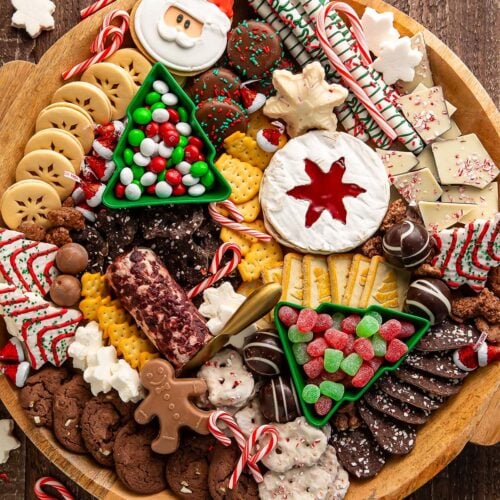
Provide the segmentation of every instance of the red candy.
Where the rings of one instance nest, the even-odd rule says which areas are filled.
[[[315,339],[310,342],[309,343],[307,347],[307,353],[312,357],[321,357],[323,356],[325,351],[328,347],[327,343],[323,337],[318,337],[320,338]]]
[[[156,184],[152,184],[154,185],[147,186],[145,190],[147,194],[151,195],[155,195],[156,193]]]
[[[279,318],[287,328],[295,324],[297,320],[298,316],[298,312],[293,308],[288,306],[283,306],[279,309],[278,316]]]
[[[167,161],[166,163],[166,159],[160,156],[155,156],[157,157],[152,158],[148,166],[148,170],[155,173],[159,173],[163,171],[166,167]]]
[[[349,335],[341,331],[334,328],[330,328],[325,332],[324,337],[329,346],[335,349],[342,350],[345,348],[348,342]]]
[[[345,356],[347,356],[353,352],[354,352],[354,347],[355,337],[351,335],[348,335],[346,345],[342,350]]]
[[[180,196],[185,194],[186,192],[186,187],[180,183],[173,188],[173,195],[176,196]]]
[[[160,125],[158,123],[154,122],[150,122],[145,128],[145,132],[146,136],[150,138],[154,137],[159,134],[160,129]]]
[[[355,334],[357,325],[361,320],[361,316],[356,314],[354,314],[345,318],[341,323],[341,329],[346,333],[351,334]]]
[[[169,131],[163,138],[164,144],[168,147],[176,147],[178,144],[180,139],[180,135],[176,130],[174,131]]]
[[[316,403],[314,404],[314,408],[316,412],[319,416],[325,416],[331,409],[333,405],[333,400],[328,397],[324,396],[320,396],[320,397]]]
[[[318,316],[315,324],[312,330],[315,334],[316,333],[322,332],[328,329],[333,325],[333,321],[330,315],[326,314],[322,313],[324,314],[318,314]]]
[[[415,332],[415,328],[413,324],[409,322],[405,321],[401,321],[401,331],[398,337],[399,338],[407,338],[412,336]]]
[[[166,182],[171,185],[175,186],[179,185],[182,181],[182,176],[180,172],[175,169],[169,169],[166,173],[165,178]]]
[[[114,192],[115,190],[115,196],[120,199],[124,197],[125,195],[125,191],[126,187],[122,184],[118,182],[115,187]]]
[[[382,338],[389,342],[399,336],[401,332],[402,328],[401,323],[397,320],[391,319],[381,325],[379,333]]]
[[[314,310],[310,309],[302,309],[299,313],[296,325],[300,332],[305,333],[311,331],[315,324],[317,319],[318,315]]]
[[[393,339],[388,345],[385,357],[386,360],[392,363],[397,361],[407,353],[408,349],[407,345],[399,339]]]
[[[204,154],[200,153],[198,157],[198,161],[206,161],[206,158]]]
[[[340,370],[334,373],[329,373],[325,371],[327,370],[323,370],[323,372],[315,379],[308,379],[308,383],[314,384],[319,386],[321,382],[322,382],[326,380],[334,382],[338,382],[344,379],[346,375],[345,374],[345,373]]]
[[[318,357],[314,358],[303,365],[303,369],[306,374],[310,379],[314,379],[320,376],[323,371],[323,357]]]
[[[188,144],[195,146],[199,151],[202,151],[203,149],[203,142],[199,138],[194,136],[190,136],[188,140]]]
[[[374,358],[375,355],[372,344],[367,338],[359,338],[355,340],[353,347],[354,350],[363,360],[368,361]]]
[[[368,363],[363,363],[356,374],[351,381],[351,385],[356,388],[362,388],[371,380],[375,373],[372,367]]]
[[[383,358],[379,357],[375,357],[365,363],[371,366],[375,373],[382,365],[383,363]]]
[[[193,145],[189,145],[185,147],[184,152],[184,160],[191,164],[197,161],[199,157],[200,153],[199,149],[195,146]]]
[[[177,124],[180,120],[180,118],[179,114],[177,110],[172,108],[168,108],[167,110],[169,114],[169,121],[173,124]]]

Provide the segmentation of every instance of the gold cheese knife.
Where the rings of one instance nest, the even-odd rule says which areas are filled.
[[[252,292],[228,321],[221,332],[206,343],[198,353],[182,368],[181,375],[185,375],[190,372],[198,368],[224,347],[232,336],[240,332],[266,315],[277,303],[280,299],[282,292],[282,288],[280,284],[274,283],[270,283],[260,287]]]

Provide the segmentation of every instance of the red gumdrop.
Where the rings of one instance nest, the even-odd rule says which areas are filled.
[[[169,122],[175,125],[176,124],[180,121],[180,117],[178,112],[176,109],[172,108],[167,108],[167,110],[169,114]]]
[[[303,369],[308,378],[313,379],[317,378],[321,374],[323,370],[323,357],[318,357],[312,359],[303,365]]]
[[[174,196],[181,196],[185,194],[186,192],[186,188],[183,184],[179,184],[174,187],[172,192]]]
[[[407,338],[412,336],[415,332],[415,326],[411,323],[407,321],[401,321],[401,331],[399,335],[398,334],[398,338]]]
[[[329,373],[325,371],[327,370],[323,370],[323,371],[315,380],[311,382],[319,386],[321,382],[326,380],[334,382],[338,382],[344,379],[345,375],[345,374],[342,370],[338,370],[338,371],[334,373]]]
[[[352,379],[351,383],[353,387],[357,388],[361,388],[365,386],[373,377],[375,372],[371,366],[367,363],[363,363],[356,374]]]
[[[388,345],[385,357],[386,360],[392,363],[397,361],[407,353],[408,349],[407,345],[399,339],[392,339]]]
[[[345,333],[334,328],[330,328],[325,332],[324,337],[329,346],[335,349],[342,350],[346,347],[348,340],[349,334]]]
[[[369,339],[365,338],[359,338],[355,340],[353,347],[354,350],[363,360],[368,361],[375,357],[374,350],[372,344]]]
[[[351,334],[355,334],[357,325],[361,320],[361,316],[357,314],[352,314],[344,319],[341,323],[341,329],[346,333]]]
[[[146,136],[150,138],[154,137],[159,134],[160,129],[160,125],[158,123],[154,122],[150,122],[145,128],[145,132]]]
[[[200,153],[197,147],[193,145],[188,145],[185,147],[184,152],[184,160],[191,164],[197,161]]]
[[[315,412],[320,416],[325,416],[331,409],[333,405],[333,403],[332,399],[322,395],[314,405]]]
[[[354,352],[354,347],[355,337],[351,335],[348,335],[347,340],[347,342],[345,346],[342,350],[345,356],[347,356],[352,353]]]
[[[402,329],[401,322],[395,319],[391,319],[384,323],[380,327],[379,333],[382,338],[389,342],[400,335]]]
[[[286,327],[291,327],[289,326],[295,325],[296,322],[298,317],[298,311],[293,308],[289,306],[283,306],[279,309],[278,316],[279,318],[283,323]]]
[[[188,144],[195,146],[200,152],[202,151],[204,146],[202,140],[199,138],[195,136],[190,136],[188,140]]]
[[[315,333],[319,333],[324,331],[330,328],[333,324],[333,320],[330,315],[323,313],[322,314],[318,314],[318,316],[315,324],[312,330]]]
[[[371,366],[375,373],[382,365],[384,360],[382,357],[381,357],[375,357],[365,363]]]
[[[160,156],[157,156],[152,158],[147,168],[150,171],[157,174],[165,170],[167,163],[166,159]]]
[[[166,173],[165,178],[166,182],[171,185],[175,186],[179,185],[182,181],[182,174],[178,171],[175,169],[169,169]]]
[[[311,331],[315,324],[318,315],[314,310],[305,308],[307,309],[302,309],[299,313],[297,321],[297,326],[298,330],[304,333]]]
[[[307,346],[307,353],[312,357],[321,357],[323,356],[325,351],[328,347],[327,343],[323,337],[319,337],[319,338],[312,340]]]
[[[346,389],[348,388],[352,388],[352,381],[353,377],[351,376],[346,375],[342,382]]]
[[[115,194],[116,197],[120,199],[124,197],[125,195],[125,191],[126,187],[122,184],[121,183],[117,183],[114,190]]]
[[[156,195],[156,184],[152,184],[154,185],[147,186],[145,190],[147,194],[152,195]]]

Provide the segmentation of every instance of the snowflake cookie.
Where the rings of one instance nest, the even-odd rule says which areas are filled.
[[[49,0],[11,0],[12,5],[16,10],[12,17],[12,27],[24,29],[33,38],[38,37],[43,30],[54,30],[54,19],[52,15],[56,8],[54,3]]]

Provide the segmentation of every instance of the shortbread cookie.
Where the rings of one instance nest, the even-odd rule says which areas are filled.
[[[83,108],[75,104],[68,102],[58,102],[50,104],[43,109],[40,113],[41,114],[45,111],[52,110],[50,109],[57,108],[64,108],[71,109],[77,111],[84,116],[92,123],[94,124],[91,115]]]
[[[148,74],[151,71],[152,67],[151,63],[137,50],[132,48],[125,48],[119,50],[105,60],[108,62],[117,65],[129,73],[136,85],[138,86],[142,85]]]
[[[303,257],[304,298],[304,306],[315,309],[319,304],[332,301],[330,285],[330,279],[328,266],[326,257],[307,255]]]
[[[345,305],[358,308],[360,303],[366,283],[371,260],[357,253],[353,258],[351,267],[349,272],[349,276],[342,302]]]
[[[304,300],[304,281],[302,256],[294,253],[289,253],[285,255],[284,260],[282,284],[282,301],[291,302],[298,305],[302,305]]]
[[[337,304],[341,304],[346,288],[354,254],[335,254],[327,257],[328,269],[329,271],[332,302]]]
[[[47,0],[11,0],[12,5],[16,10],[12,17],[12,26],[18,28],[25,29],[32,39],[37,37],[45,30],[53,30],[55,25],[53,14],[56,7],[53,1]]]

